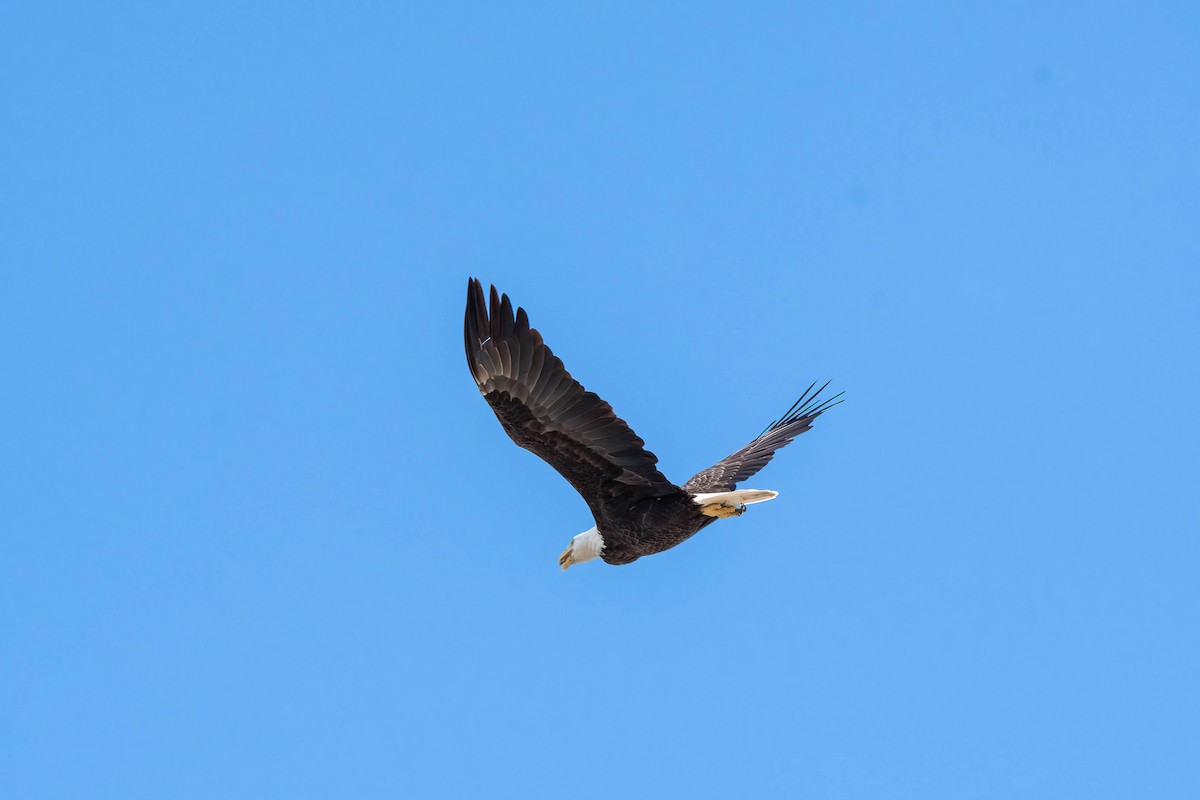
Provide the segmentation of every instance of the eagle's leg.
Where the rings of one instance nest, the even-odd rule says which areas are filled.
[[[701,513],[706,516],[721,518],[726,518],[738,516],[744,513],[746,509],[746,505],[730,506],[719,503],[713,503],[705,505],[700,508]]]

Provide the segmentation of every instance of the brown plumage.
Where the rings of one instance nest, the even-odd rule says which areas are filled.
[[[581,495],[590,508],[603,541],[602,559],[611,564],[624,564],[679,544],[712,522],[715,517],[692,499],[697,494],[727,491],[762,468],[779,449],[810,428],[814,420],[835,403],[836,397],[817,402],[822,389],[809,389],[785,415],[745,447],[690,479],[681,487],[672,483],[657,469],[657,458],[605,401],[576,382],[530,324],[523,308],[514,309],[508,297],[491,287],[488,299],[479,280],[469,280],[464,329],[466,359],[478,388],[511,438],[553,466]]]

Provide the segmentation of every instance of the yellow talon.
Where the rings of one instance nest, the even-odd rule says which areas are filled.
[[[742,515],[746,509],[745,505],[733,506],[729,506],[719,503],[713,503],[701,507],[701,513],[707,516],[719,518],[728,518]]]

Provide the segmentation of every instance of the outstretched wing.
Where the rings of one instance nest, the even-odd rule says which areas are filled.
[[[529,324],[525,309],[514,310],[507,295],[499,295],[494,285],[490,291],[490,313],[480,281],[469,280],[464,330],[466,357],[477,386],[512,439],[550,464],[582,495],[599,521],[599,508],[615,498],[630,502],[646,497],[665,495],[679,490],[656,469],[657,459],[625,422],[616,416],[609,404],[576,382]]]
[[[783,417],[773,423],[749,444],[716,464],[692,477],[682,488],[689,493],[697,493],[731,491],[741,482],[751,477],[769,462],[777,450],[791,443],[794,438],[810,429],[814,420],[828,409],[840,402],[841,393],[824,401],[818,401],[818,397],[828,383],[813,391],[814,382]]]

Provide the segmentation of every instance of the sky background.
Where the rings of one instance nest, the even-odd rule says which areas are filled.
[[[1191,3],[831,4],[6,4],[0,15],[0,433],[0,794],[13,798],[516,797],[1099,798],[1200,796],[1200,516],[1197,512],[1200,286],[1200,8]],[[547,465],[511,444],[470,381],[460,341],[466,278],[474,274],[510,293],[577,378],[611,402],[679,482],[745,443],[813,381],[829,379],[848,398],[748,484],[782,496],[661,555],[621,568],[595,563],[560,573],[557,553],[592,521],[583,501]]]

